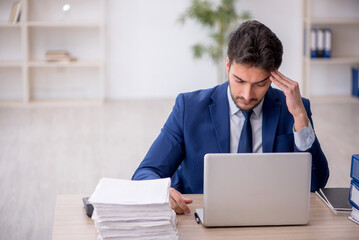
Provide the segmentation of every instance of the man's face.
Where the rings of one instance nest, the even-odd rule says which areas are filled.
[[[229,84],[231,96],[235,103],[241,110],[248,111],[252,109],[258,105],[263,98],[267,91],[271,83],[270,78],[270,72],[259,68],[253,67],[249,67],[243,64],[232,62],[231,66],[229,65],[229,61],[227,57],[226,71],[227,70]]]

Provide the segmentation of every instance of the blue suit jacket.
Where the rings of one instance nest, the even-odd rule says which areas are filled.
[[[132,180],[139,180],[172,177],[172,186],[182,193],[203,193],[203,177],[204,155],[208,153],[230,153],[230,132],[229,107],[227,95],[228,82],[214,88],[181,94],[177,98],[173,110],[160,133],[133,176]],[[294,119],[287,109],[286,98],[283,92],[270,87],[266,93],[263,105],[262,140],[263,152],[291,152],[300,151],[295,148],[293,130]],[[312,154],[312,175],[311,190],[314,191],[325,186],[329,176],[329,171],[327,161],[316,138],[312,146],[308,151]],[[309,118],[312,122],[309,100],[302,98]]]

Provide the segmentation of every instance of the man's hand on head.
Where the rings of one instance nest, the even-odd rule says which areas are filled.
[[[308,126],[309,120],[308,116],[305,109],[302,101],[298,83],[286,77],[277,70],[271,72],[270,80],[282,90],[286,97],[286,102],[289,112],[293,115],[294,121],[294,129],[296,132],[301,130],[303,128]]]
[[[169,195],[172,209],[178,214],[182,214],[185,213],[189,214],[191,212],[187,204],[190,204],[194,201],[183,197],[182,194],[175,189],[174,188],[170,188],[170,193]]]

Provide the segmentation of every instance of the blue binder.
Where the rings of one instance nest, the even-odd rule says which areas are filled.
[[[323,58],[331,58],[332,48],[332,31],[329,29],[324,29],[324,45]]]
[[[352,70],[352,95],[358,97],[359,97],[359,76],[358,71],[359,71],[358,67],[353,67]]]
[[[352,180],[351,183],[351,185],[349,193],[349,201],[352,206],[359,210],[359,197],[358,199],[359,193],[359,182]],[[356,199],[353,195],[354,192],[356,197]]]
[[[317,58],[318,56],[317,39],[317,29],[313,29],[315,28],[311,29],[311,44],[310,46],[311,58]]]
[[[359,154],[356,154],[352,156],[351,171],[351,175],[350,173],[351,178],[359,184]]]

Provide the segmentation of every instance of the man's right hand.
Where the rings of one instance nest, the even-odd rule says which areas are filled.
[[[185,213],[189,214],[191,212],[187,204],[191,204],[193,201],[192,199],[188,199],[183,197],[182,194],[175,189],[174,188],[170,188],[170,200],[172,209],[178,214],[182,214]]]

